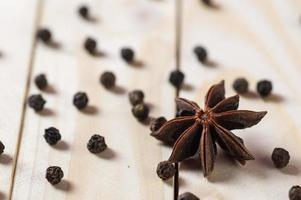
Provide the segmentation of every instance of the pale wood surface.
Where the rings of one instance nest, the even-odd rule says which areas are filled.
[[[4,153],[0,158],[0,199],[6,198],[10,191],[12,173],[14,169],[14,155],[16,152],[20,128],[22,123],[23,107],[23,103],[26,91],[26,84],[30,67],[33,44],[33,37],[35,29],[35,20],[37,12],[37,0],[31,0],[25,1],[19,0],[11,0],[7,1],[0,1],[0,22],[2,27],[0,33],[0,50],[1,54],[0,59],[0,84],[1,98],[0,109],[1,113],[0,128],[0,139],[6,146]]]
[[[263,78],[272,80],[274,87],[273,95],[269,99],[263,100],[255,95],[249,95],[241,97],[240,109],[267,110],[268,114],[259,125],[242,131],[233,131],[245,139],[246,146],[255,154],[256,160],[248,162],[245,167],[241,167],[222,156],[218,156],[214,172],[207,182],[203,177],[199,168],[191,169],[193,161],[184,162],[180,169],[180,176],[183,181],[181,191],[192,191],[203,199],[246,199],[250,200],[257,199],[288,199],[288,191],[292,185],[300,184],[301,176],[301,163],[300,148],[301,142],[300,105],[300,67],[301,63],[300,52],[300,27],[298,19],[301,7],[296,2],[270,1],[219,1],[220,9],[216,10],[209,9],[201,5],[198,0],[186,0],[183,6],[183,29],[182,68],[187,76],[187,82],[192,88],[182,91],[180,95],[194,100],[203,105],[203,97],[211,85],[225,78],[227,95],[230,96],[234,94],[232,87],[233,80],[239,76],[245,77],[251,82],[250,89],[255,91],[257,81]],[[282,170],[275,169],[270,160],[271,153],[276,146],[284,147],[291,152],[291,161],[288,167]],[[209,52],[210,60],[216,63],[216,67],[204,66],[198,62],[192,53],[193,47],[197,44],[205,45]]]
[[[41,26],[50,27],[57,42],[61,43],[62,49],[52,49],[38,43],[35,56],[33,74],[46,73],[53,90],[42,94],[47,99],[46,110],[39,116],[27,107],[23,136],[21,143],[13,195],[12,199],[166,199],[172,198],[172,185],[164,184],[157,176],[155,170],[158,162],[167,157],[170,150],[158,144],[156,140],[150,136],[148,127],[137,122],[132,116],[127,93],[134,89],[142,89],[145,93],[145,101],[151,105],[151,116],[162,114],[170,118],[174,116],[174,104],[175,90],[166,82],[170,71],[174,68],[174,4],[172,0],[163,2],[132,0],[104,1],[89,1],[91,11],[97,19],[97,23],[88,23],[77,17],[76,10],[82,1],[69,1],[64,3],[60,0],[45,0],[43,6],[43,12]],[[109,149],[98,156],[89,153],[86,147],[86,143],[93,134],[100,134],[105,136]],[[64,182],[55,187],[51,186],[44,178],[46,168],[50,165],[56,165],[61,166],[65,173]],[[43,137],[44,129],[50,126],[54,126],[60,129],[63,141],[55,147],[51,147],[46,144]],[[113,71],[117,77],[118,90],[113,91],[106,91],[99,83],[100,74],[106,70]],[[131,46],[137,53],[137,60],[142,62],[143,66],[129,66],[120,58],[119,51],[122,46]],[[79,112],[72,104],[72,98],[76,91],[86,91],[90,99],[90,106],[86,112]],[[92,57],[83,50],[82,43],[87,36],[91,36],[98,40],[99,48],[105,55],[100,57]],[[30,84],[30,94],[38,92],[34,84]]]
[[[0,199],[122,199],[173,199],[173,182],[164,183],[157,177],[155,170],[157,163],[168,158],[171,149],[162,145],[149,135],[148,127],[139,123],[133,118],[126,93],[136,88],[145,90],[146,100],[151,106],[151,116],[163,115],[170,119],[174,116],[174,103],[175,91],[167,82],[169,72],[175,68],[175,0],[116,0],[112,1],[82,0],[67,1],[55,0],[0,1],[0,21],[7,26],[0,32],[0,48],[4,54],[0,61],[1,66],[0,75],[2,98],[0,108],[5,117],[1,121],[0,139],[6,144],[6,153],[0,157]],[[204,96],[210,85],[224,79],[226,80],[227,97],[234,94],[231,84],[236,77],[244,75],[250,82],[251,91],[255,91],[256,82],[263,78],[272,79],[274,86],[274,95],[265,101],[252,94],[241,98],[240,109],[267,110],[268,114],[260,124],[252,128],[234,132],[244,139],[247,147],[255,154],[257,160],[248,162],[245,167],[241,167],[219,153],[213,175],[207,180],[203,178],[201,170],[193,160],[185,161],[180,167],[180,192],[190,191],[196,194],[203,200],[269,199],[280,200],[287,199],[288,191],[292,185],[301,184],[301,157],[300,153],[301,137],[301,125],[299,114],[301,110],[300,80],[301,70],[301,29],[299,19],[301,4],[298,0],[287,1],[275,0],[264,1],[258,0],[242,0],[216,1],[220,9],[210,9],[202,5],[199,0],[183,0],[181,61],[180,68],[186,74],[185,85],[179,95],[196,101],[202,106]],[[47,99],[46,110],[39,115],[27,107],[23,111],[24,95],[39,93],[32,81],[33,76],[42,72],[47,74],[51,87],[42,95]],[[33,39],[37,23],[51,29],[57,42],[61,44],[61,49],[52,49],[40,43],[35,47]],[[272,149],[278,145],[287,148],[291,154],[291,163],[286,169],[278,170],[273,167],[270,160]],[[105,136],[109,149],[99,156],[91,155],[86,148],[86,144],[91,135],[98,133]],[[55,188],[44,180],[46,168],[51,165],[60,165],[65,173],[64,181]],[[144,62],[142,67],[129,66],[120,59],[119,51],[122,46],[129,46],[136,50],[138,60]],[[113,71],[117,76],[118,89],[113,92],[105,90],[98,82],[100,74],[106,70]],[[61,130],[62,142],[55,147],[48,146],[43,137],[44,129],[54,125]],[[84,112],[77,111],[72,105],[72,98],[75,92],[82,90],[87,92],[90,99],[89,108]],[[198,44],[204,45],[208,50],[210,59],[216,66],[204,66],[197,61],[192,51],[193,47]],[[104,56],[92,57],[83,50],[82,43],[87,36],[95,37]],[[76,9],[83,3],[87,3],[91,8],[92,15],[96,17],[97,22],[86,22],[77,16]],[[18,148],[20,148],[15,174],[13,173],[15,165],[13,158]],[[29,89],[25,82],[30,79]]]

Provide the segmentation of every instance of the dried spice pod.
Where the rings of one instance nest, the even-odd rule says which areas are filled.
[[[138,104],[139,104],[143,103],[144,99],[144,95],[143,91],[139,90],[132,90],[134,91],[130,92],[128,96],[129,98],[130,103],[134,106]]]
[[[282,148],[275,148],[273,151],[271,158],[273,162],[275,167],[278,168],[283,168],[287,166],[289,162],[290,158],[289,152],[286,150]]]
[[[132,109],[132,112],[135,118],[136,118],[140,121],[143,121],[148,118],[149,110],[148,106],[144,104],[137,104],[139,105],[135,105]]]
[[[154,132],[160,129],[167,121],[165,117],[161,116],[162,117],[159,117],[151,121],[150,125],[150,129],[153,133]]]
[[[178,200],[199,200],[199,198],[193,194],[189,192],[184,192],[186,193],[181,193],[183,194],[179,195]]]
[[[105,144],[105,139],[104,137],[97,134],[96,134],[92,136],[87,144],[87,147],[90,152],[95,154],[103,152],[107,147],[106,142]]]
[[[51,166],[47,168],[46,173],[46,177],[47,181],[53,185],[55,185],[61,182],[61,180],[64,176],[64,174],[61,168],[57,166]]]
[[[46,142],[50,145],[54,145],[58,143],[57,142],[61,140],[61,135],[59,131],[59,130],[54,127],[50,127],[50,128],[45,129],[44,134],[44,138]]]
[[[31,95],[28,99],[28,101],[29,107],[33,108],[36,112],[42,111],[46,102],[43,98],[42,95],[38,94],[34,94],[36,95]]]
[[[0,155],[3,154],[4,150],[5,150],[5,146],[2,142],[1,140],[0,142]]]
[[[205,177],[209,176],[213,171],[216,154],[216,143],[234,159],[244,165],[245,161],[254,159],[254,157],[247,149],[241,139],[233,134],[230,130],[247,128],[255,125],[260,122],[267,112],[257,112],[245,110],[238,110],[239,95],[225,98],[224,80],[210,88],[205,98],[205,108],[201,109],[196,103],[183,98],[177,98],[176,101],[178,108],[185,110],[193,110],[196,115],[179,117],[166,122],[160,129],[152,134],[155,137],[163,142],[174,143],[173,150],[169,160],[171,162],[178,163],[194,155],[198,152],[201,161],[203,172]]]
[[[34,80],[35,84],[37,87],[38,88],[41,90],[45,89],[47,87],[48,83],[47,79],[45,74],[40,74],[36,76]]]
[[[301,187],[298,185],[296,185],[292,187],[289,191],[289,199],[292,200],[301,200]]]
[[[168,161],[163,161],[159,163],[157,167],[157,174],[161,179],[165,181],[171,178],[175,175],[176,171],[175,167],[174,167],[173,163],[172,163]]]
[[[176,70],[171,72],[169,77],[169,81],[174,87],[179,88],[180,88],[184,80],[184,75],[180,70]]]
[[[37,33],[37,38],[43,42],[46,43],[46,44],[51,42],[52,36],[52,35],[49,29],[45,28],[42,28],[38,30]]]
[[[100,82],[106,89],[110,89],[114,87],[115,86],[116,78],[116,77],[113,72],[107,71],[103,73],[100,78]]]
[[[73,103],[76,108],[80,110],[85,108],[87,105],[89,100],[87,94],[84,92],[78,92],[74,95],[73,99]]]
[[[129,63],[133,62],[134,58],[134,52],[131,48],[125,47],[127,48],[122,48],[120,54],[122,59],[126,61],[128,63]]]

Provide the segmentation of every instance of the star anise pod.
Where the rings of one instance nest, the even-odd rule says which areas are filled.
[[[225,94],[224,81],[221,82],[211,87],[208,92],[205,98],[205,108],[201,109],[195,102],[182,98],[176,98],[176,104],[179,109],[194,113],[193,115],[189,115],[178,117],[167,122],[157,131],[152,133],[154,137],[167,143],[174,144],[172,153],[169,159],[170,162],[180,162],[198,153],[203,170],[204,176],[207,177],[213,171],[216,154],[216,143],[235,160],[244,165],[246,160],[251,160],[255,158],[247,149],[244,145],[243,140],[232,133],[230,130],[247,128],[257,124],[265,116],[267,112],[257,112],[245,110],[238,110],[239,100],[239,96],[237,95],[227,98],[225,98]]]

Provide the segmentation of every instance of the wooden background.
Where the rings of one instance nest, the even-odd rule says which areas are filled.
[[[257,80],[265,78],[272,80],[274,87],[273,95],[264,101],[253,94],[241,97],[241,108],[256,110],[267,110],[268,114],[261,124],[250,129],[234,132],[244,139],[247,146],[257,159],[242,167],[225,158],[222,153],[218,156],[215,171],[209,180],[203,179],[199,164],[190,159],[180,165],[180,193],[187,191],[193,192],[203,200],[264,200],[268,199],[279,200],[288,199],[288,191],[292,185],[301,184],[301,123],[299,113],[301,113],[301,36],[301,28],[299,20],[301,9],[301,2],[297,0],[286,1],[280,0],[239,0],[217,1],[218,8],[214,9],[203,6],[199,0],[185,0],[181,1],[169,0],[68,0],[2,0],[0,4],[0,20],[2,27],[0,34],[0,83],[1,99],[0,138],[6,146],[5,154],[0,156],[0,199],[32,200],[41,199],[57,200],[66,199],[135,199],[140,200],[173,198],[173,181],[165,183],[158,178],[155,171],[157,163],[168,158],[171,150],[150,136],[148,126],[139,123],[132,117],[130,104],[128,103],[127,92],[136,89],[142,89],[145,93],[147,102],[151,107],[151,116],[155,117],[163,115],[170,119],[174,116],[175,110],[174,99],[176,92],[167,81],[170,72],[178,67],[186,74],[185,84],[180,92],[180,96],[187,97],[203,105],[203,98],[210,85],[225,78],[228,96],[234,94],[231,84],[236,77],[243,76],[249,80],[254,92]],[[39,93],[32,80],[35,75],[42,72],[46,74],[51,87],[41,94],[47,99],[46,109],[38,115],[26,106],[26,99],[31,94]],[[279,171],[273,167],[270,160],[272,149],[277,146],[286,147],[291,152],[291,161],[288,167]],[[98,133],[105,136],[109,149],[99,156],[91,155],[86,148],[86,144],[91,135]],[[61,47],[56,49],[48,47],[34,40],[37,27],[49,27]],[[61,166],[65,174],[64,181],[55,188],[45,181],[45,169],[52,164]],[[119,49],[124,46],[129,46],[134,49],[142,66],[129,66],[119,58]],[[118,90],[107,91],[98,82],[100,74],[106,70],[113,71],[117,77]],[[72,105],[73,94],[81,90],[87,92],[90,99],[89,108],[84,112],[78,112]],[[47,146],[43,138],[44,129],[53,126],[61,130],[62,142],[54,147]],[[87,36],[95,37],[104,55],[99,57],[92,57],[83,50],[82,44]],[[197,61],[191,50],[198,44],[204,45],[209,51],[211,66],[204,66]],[[76,12],[78,7],[84,3],[88,5],[97,22],[87,22],[79,18]]]

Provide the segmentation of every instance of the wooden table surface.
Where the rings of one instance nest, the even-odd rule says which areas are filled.
[[[0,22],[2,26],[0,33],[0,86],[1,96],[0,139],[6,146],[5,153],[0,156],[0,199],[33,200],[47,199],[51,200],[130,199],[144,200],[173,199],[173,181],[163,182],[158,178],[155,170],[158,162],[165,160],[170,156],[171,149],[150,136],[148,126],[139,123],[132,116],[127,93],[134,89],[142,89],[145,93],[145,99],[151,108],[150,116],[155,117],[162,115],[170,119],[174,116],[176,91],[168,82],[169,73],[177,67],[185,73],[185,83],[179,95],[196,101],[202,106],[204,102],[203,98],[210,85],[224,79],[226,81],[227,97],[235,93],[231,86],[234,79],[240,76],[246,77],[250,82],[251,91],[255,91],[257,81],[264,79],[272,80],[274,86],[273,95],[264,100],[255,95],[241,96],[241,109],[267,110],[268,114],[260,124],[250,129],[234,132],[244,139],[247,146],[257,159],[242,167],[229,160],[222,154],[218,156],[214,173],[208,180],[204,178],[198,164],[190,161],[181,163],[179,174],[180,193],[187,191],[193,192],[203,200],[281,200],[288,199],[288,191],[292,185],[301,184],[301,122],[299,114],[301,110],[301,27],[299,19],[301,11],[301,2],[297,0],[241,0],[215,1],[220,6],[215,9],[206,7],[198,0],[68,0],[2,0],[0,4]],[[287,148],[292,156],[289,166],[282,170],[275,169],[270,162],[271,153],[276,146]],[[91,155],[86,148],[86,143],[93,133],[105,136],[109,149],[99,156]],[[61,166],[65,174],[64,181],[54,188],[45,179],[45,169],[51,165]],[[35,35],[38,27],[47,27],[52,31],[55,41],[60,44],[60,48],[51,48],[35,40]],[[26,103],[28,95],[41,93],[47,101],[45,110],[39,114],[28,108]],[[99,75],[106,70],[113,71],[117,77],[117,89],[113,91],[105,90],[99,83]],[[57,127],[62,135],[62,140],[55,148],[47,145],[43,137],[44,129],[51,126]],[[120,59],[119,52],[124,45],[132,47],[142,65],[130,66]],[[72,97],[78,91],[86,91],[90,100],[88,109],[84,112],[79,112],[72,104]],[[94,57],[86,53],[82,48],[83,42],[89,36],[96,38],[103,55]],[[199,43],[207,48],[212,66],[204,66],[197,61],[192,50]],[[42,72],[47,75],[50,86],[46,91],[40,92],[33,83],[34,76]],[[88,22],[80,18],[76,11],[81,4],[88,4],[97,21]]]

